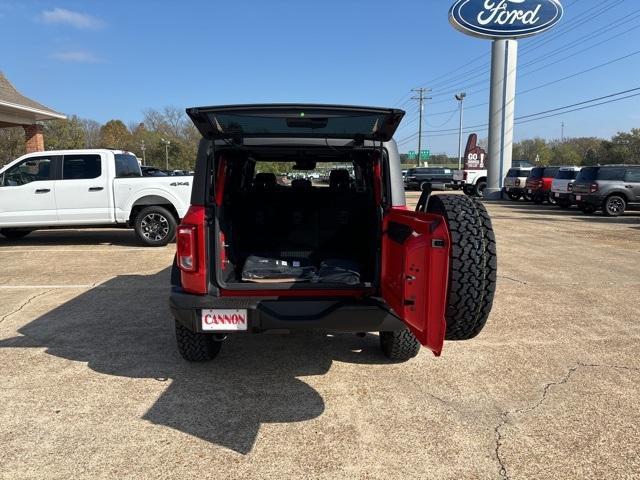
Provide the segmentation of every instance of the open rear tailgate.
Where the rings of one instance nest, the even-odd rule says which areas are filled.
[[[405,114],[403,110],[384,108],[330,105],[288,104],[264,104],[262,105],[237,105],[188,108],[187,113],[203,136],[210,139],[233,139],[239,141],[245,138],[320,138],[390,141]]]

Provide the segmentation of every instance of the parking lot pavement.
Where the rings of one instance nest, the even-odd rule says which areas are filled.
[[[541,206],[505,202],[488,204],[498,238],[499,282],[493,313],[482,335],[469,342],[447,342],[441,359],[425,351],[407,364],[389,364],[378,351],[376,336],[332,335],[318,333],[231,337],[216,362],[191,366],[180,359],[174,347],[173,326],[167,306],[167,284],[174,246],[157,249],[137,247],[132,232],[120,230],[38,232],[19,242],[0,242],[0,479],[57,478],[469,478],[638,478],[640,467],[640,214],[611,219]]]

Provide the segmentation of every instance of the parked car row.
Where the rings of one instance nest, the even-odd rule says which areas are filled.
[[[605,216],[615,217],[623,214],[627,209],[640,207],[640,165],[606,165],[583,167],[569,166],[557,167],[512,168],[507,174],[504,184],[504,192],[512,200],[517,201],[521,199],[539,204],[546,202],[567,209],[575,204],[584,214],[593,214],[600,208]]]

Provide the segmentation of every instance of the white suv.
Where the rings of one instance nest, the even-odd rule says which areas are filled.
[[[565,209],[570,208],[572,204],[572,201],[570,196],[573,190],[573,185],[582,167],[570,166],[572,167],[564,167],[560,168],[552,183],[550,195],[559,207]]]

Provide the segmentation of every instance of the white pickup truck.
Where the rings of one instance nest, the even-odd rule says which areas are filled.
[[[72,228],[118,226],[133,228],[142,243],[148,246],[162,246],[174,240],[177,225],[188,209],[193,179],[187,176],[142,177],[140,166],[134,154],[124,151],[104,149],[88,149],[39,152],[25,155],[0,169],[0,234],[9,239],[19,239],[38,229],[68,227]]]

